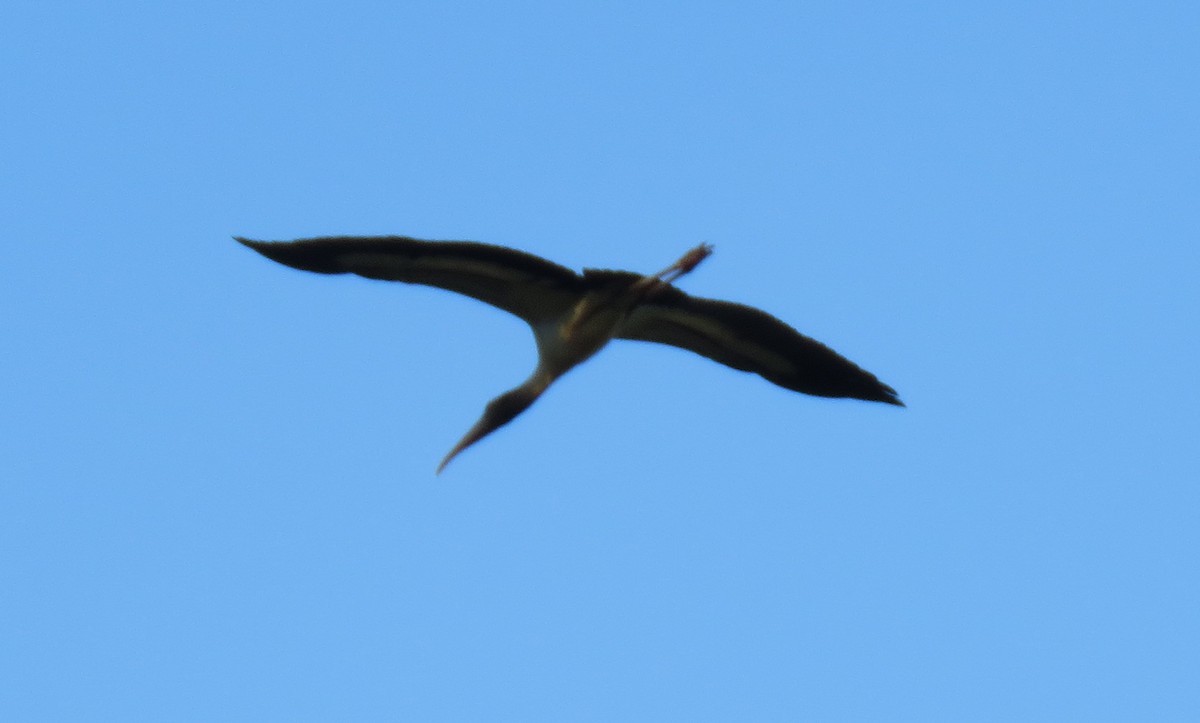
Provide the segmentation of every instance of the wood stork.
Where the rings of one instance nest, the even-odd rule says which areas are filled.
[[[596,353],[613,338],[655,342],[685,348],[735,369],[755,373],[783,388],[822,397],[845,397],[904,406],[893,389],[826,346],[801,334],[767,312],[736,303],[692,297],[670,283],[690,271],[712,252],[708,244],[695,247],[674,264],[655,274],[646,276],[624,271],[586,269],[580,274],[535,255],[496,245],[459,241],[426,241],[397,236],[373,237],[323,237],[280,242],[264,242],[235,237],[237,241],[272,260],[302,270],[326,274],[354,273],[363,277],[428,285],[464,294],[514,314],[531,325],[539,355],[537,367],[527,381],[489,402],[481,418],[438,464],[438,474],[457,454],[522,413],[560,376]]]

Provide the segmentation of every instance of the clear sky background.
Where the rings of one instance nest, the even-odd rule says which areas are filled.
[[[1196,335],[1200,322],[1200,10],[1195,3],[461,3],[7,2],[0,6],[0,239],[0,719],[8,721],[590,721],[651,720],[866,721],[1200,721],[1200,430]],[[271,240],[334,234],[395,234],[507,244],[570,265],[656,271],[702,240],[717,252],[681,284],[690,293],[756,304],[835,348],[897,388],[910,408],[804,397],[674,348],[619,342],[563,379],[532,410],[433,475],[436,464],[494,396],[526,378],[536,358],[529,330],[503,312],[440,290],[294,272],[236,245],[232,233]]]

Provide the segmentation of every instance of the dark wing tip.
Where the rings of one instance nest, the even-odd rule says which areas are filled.
[[[880,382],[881,392],[879,396],[868,401],[876,401],[893,405],[906,409],[906,404],[899,398],[897,392],[889,386]]]
[[[238,236],[231,237],[240,244],[261,254],[267,255],[271,247],[279,244],[276,242],[258,241]]]
[[[894,389],[858,366],[829,350],[830,357],[828,361],[837,363],[825,370],[824,379],[806,378],[802,384],[788,384],[789,379],[768,378],[776,383],[799,391],[820,396],[851,398],[871,402],[883,403],[905,408],[905,404]]]
[[[306,239],[298,241],[284,241],[280,242],[258,241],[233,235],[234,240],[270,259],[287,266],[306,271],[329,274],[343,273],[347,270],[339,265],[338,260],[341,254],[341,248],[322,239]]]

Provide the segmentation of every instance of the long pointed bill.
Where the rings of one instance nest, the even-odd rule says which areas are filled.
[[[489,424],[488,416],[486,415],[479,420],[442,460],[436,470],[436,474],[440,474],[453,458],[461,452],[493,431],[501,425],[499,424]]]
[[[479,420],[443,459],[436,471],[439,474],[455,456],[496,429],[506,424],[530,406],[553,380],[536,375],[523,385],[504,394],[490,402]]]

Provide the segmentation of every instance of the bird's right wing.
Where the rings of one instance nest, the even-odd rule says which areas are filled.
[[[756,373],[782,387],[807,394],[829,397],[849,397],[904,406],[892,388],[825,345],[800,333],[774,316],[758,309],[737,303],[694,297],[672,286],[661,289],[632,312],[617,335],[620,338],[661,343],[686,349],[738,370]]]
[[[570,269],[534,255],[500,246],[466,241],[426,241],[397,236],[376,237],[326,237],[284,242],[264,242],[235,237],[237,241],[275,261],[298,269],[325,274],[352,273],[369,278],[428,285],[463,294],[510,312],[531,323],[561,314],[576,301],[582,278]]]

